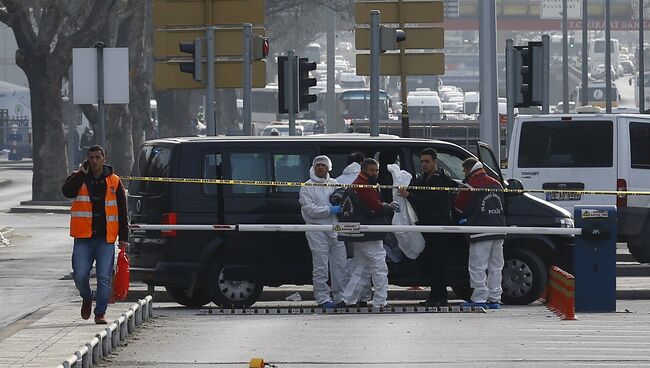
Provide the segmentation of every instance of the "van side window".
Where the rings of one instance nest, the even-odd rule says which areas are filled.
[[[449,153],[443,152],[438,152],[438,163],[439,167],[443,168],[448,171],[453,179],[464,180],[464,174],[462,170],[462,164],[463,160],[459,157]],[[420,151],[413,151],[412,156],[413,162],[413,166],[415,169],[413,174],[422,174],[422,170],[420,160]]]
[[[235,180],[248,180],[271,181],[272,177],[270,153],[232,153],[230,156],[231,178]],[[271,188],[267,186],[247,185],[232,184],[232,192],[236,194],[262,194],[267,193]]]
[[[311,165],[311,160],[310,156],[293,154],[288,155],[280,154],[274,154],[273,159],[275,176],[274,180],[277,181],[300,182],[306,182],[309,178],[309,172]],[[300,187],[290,187],[277,186],[275,191],[281,193],[294,192],[299,192]]]
[[[647,148],[650,147],[650,124],[646,123],[631,122],[629,126],[630,145],[631,167],[641,169],[650,169],[650,150]]]
[[[519,145],[518,164],[519,168],[545,168],[598,167],[613,167],[613,123],[609,121],[573,121],[529,121],[523,123]]]
[[[204,155],[203,166],[203,171],[202,178],[207,179],[222,179],[222,157],[220,153],[211,152]],[[203,194],[207,196],[217,196],[217,185],[213,184],[202,184],[202,190]]]
[[[141,151],[137,161],[133,166],[132,176],[151,177],[168,177],[171,155],[171,149],[167,147],[157,146],[144,146]],[[149,195],[159,195],[167,192],[168,183],[148,181],[132,181],[129,187],[129,191],[134,194]]]

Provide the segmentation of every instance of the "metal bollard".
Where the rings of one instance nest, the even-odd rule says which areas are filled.
[[[69,357],[62,363],[62,367],[65,368],[73,368],[77,361],[77,356],[75,355],[73,355]]]
[[[128,330],[126,313],[124,314],[118,318],[119,324],[119,342],[121,342],[125,341],[126,337],[128,334]]]
[[[149,295],[145,297],[145,299],[148,303],[147,308],[148,319],[153,317],[153,299],[151,295]]]
[[[124,315],[125,315],[127,328],[127,335],[133,333],[135,329],[135,321],[134,314],[133,310],[129,309]]]
[[[89,351],[88,356],[92,364],[97,364],[102,359],[101,348],[101,342],[99,338],[97,337],[93,337],[90,341],[86,343],[86,347],[87,347]]]
[[[139,326],[142,322],[142,306],[140,301],[138,301],[138,303],[133,305],[132,307],[131,307],[134,312],[135,326]]]
[[[75,354],[77,357],[77,363],[74,368],[89,368],[92,360],[88,353],[88,347],[83,345],[80,349],[75,352]]]

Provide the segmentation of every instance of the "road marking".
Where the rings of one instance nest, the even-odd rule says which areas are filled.
[[[4,341],[4,340],[28,326],[44,317],[53,311],[53,309],[47,309],[44,307],[37,310],[27,314],[0,330],[0,342]]]

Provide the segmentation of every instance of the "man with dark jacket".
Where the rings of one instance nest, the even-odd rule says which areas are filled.
[[[470,285],[473,289],[471,303],[465,303],[464,306],[481,306],[499,310],[502,291],[502,269],[504,265],[503,248],[505,234],[493,233],[470,234],[470,243],[468,267],[470,278]],[[455,206],[467,220],[467,225],[480,226],[506,226],[503,202],[503,186],[496,180],[488,175],[484,169],[482,164],[474,158],[468,158],[462,164],[466,177],[464,181],[466,187],[492,189],[496,191],[461,191],[456,199]]]
[[[371,305],[380,308],[387,306],[388,269],[386,262],[386,252],[383,246],[383,235],[376,233],[365,233],[360,240],[350,239],[354,246],[354,255],[351,261],[352,263],[350,279],[343,293],[343,302],[340,306],[356,304],[364,287],[369,284],[368,279],[370,277],[375,288]],[[372,224],[376,225],[382,222],[381,219],[391,219],[396,203],[386,203],[382,201],[380,192],[373,188],[354,188],[359,201],[356,205],[364,207],[358,211],[365,214],[360,223],[365,224]],[[375,159],[367,158],[361,164],[361,171],[356,180],[351,184],[374,185],[378,183],[379,164]],[[342,211],[348,211],[344,203]],[[389,220],[383,224],[391,224]]]
[[[435,307],[447,306],[446,264],[445,260],[450,238],[448,234],[438,233],[423,233],[426,244],[425,250],[417,259],[424,273],[429,276],[431,291],[425,305]],[[418,218],[417,225],[448,225],[452,223],[451,206],[451,193],[446,190],[407,190],[403,188],[398,188],[399,195],[407,199],[415,211]],[[423,172],[412,179],[410,186],[437,187],[454,187],[457,185],[450,176],[443,168],[439,168],[437,164],[437,151],[432,148],[425,148],[420,155],[420,161]]]
[[[114,172],[112,167],[104,164],[105,160],[104,149],[97,145],[88,148],[86,161],[66,179],[62,191],[65,196],[74,199],[71,206],[70,234],[74,239],[72,258],[73,276],[75,284],[82,298],[81,316],[84,320],[90,318],[93,298],[96,300],[95,313],[95,324],[107,324],[105,315],[110,294],[115,251],[115,242],[119,239],[120,250],[125,251],[128,244],[128,222],[125,190],[120,178]],[[97,283],[97,292],[93,293],[89,284],[89,277],[94,261],[96,265]]]

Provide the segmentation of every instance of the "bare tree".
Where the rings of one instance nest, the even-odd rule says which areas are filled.
[[[92,45],[107,20],[117,0],[60,1],[56,0],[0,0],[0,21],[12,28],[17,42],[16,63],[26,74],[30,88],[33,131],[34,161],[32,188],[32,200],[49,200],[62,199],[61,185],[67,173],[64,134],[62,122],[62,102],[61,91],[63,77],[71,63],[73,47],[87,47]]]

